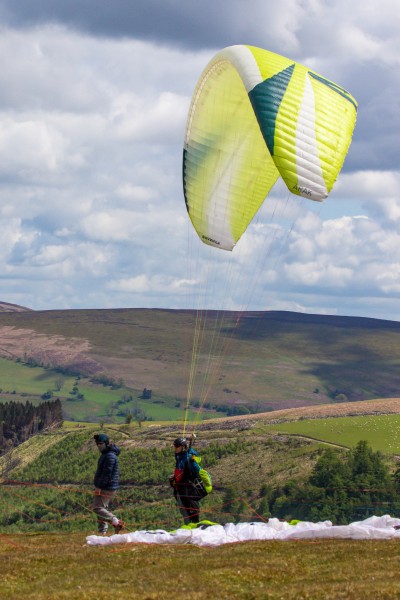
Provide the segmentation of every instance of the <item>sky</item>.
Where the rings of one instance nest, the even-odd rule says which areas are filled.
[[[400,13],[397,0],[365,0],[349,5],[348,0],[282,0],[273,4],[260,0],[231,0],[227,2],[184,0],[0,0],[0,301],[18,304],[37,310],[93,308],[208,308],[238,310],[278,310],[399,320],[398,300],[400,293]],[[321,205],[290,196],[280,183],[232,253],[211,249],[199,241],[188,219],[182,191],[182,152],[187,113],[196,82],[209,60],[223,47],[240,43],[262,47],[300,62],[349,90],[359,103],[357,122],[350,150],[330,197]]]

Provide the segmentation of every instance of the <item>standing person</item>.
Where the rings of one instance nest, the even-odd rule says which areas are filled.
[[[195,523],[199,523],[200,517],[200,501],[206,494],[203,484],[199,476],[200,467],[194,456],[198,456],[195,450],[189,448],[189,443],[187,439],[182,437],[174,440],[173,444],[175,451],[175,467],[174,474],[170,477],[170,482],[174,490],[174,495],[185,524]]]
[[[98,531],[100,535],[106,535],[109,522],[114,528],[114,532],[119,533],[125,524],[112,513],[108,509],[110,503],[114,496],[119,484],[118,456],[121,448],[110,442],[109,437],[103,433],[94,435],[95,442],[101,454],[98,460],[97,469],[94,478],[95,492],[94,490],[93,510],[97,515]]]

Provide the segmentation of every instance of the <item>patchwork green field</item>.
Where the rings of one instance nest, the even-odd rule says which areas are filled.
[[[110,387],[92,383],[88,378],[79,378],[63,375],[51,369],[47,369],[37,366],[32,367],[23,363],[0,358],[0,402],[30,400],[34,405],[42,401],[41,396],[50,391],[54,398],[59,397],[62,403],[64,418],[68,420],[93,422],[104,421],[122,423],[126,417],[121,413],[126,411],[139,410],[150,419],[154,421],[170,421],[183,420],[184,405],[174,397],[163,397],[155,393],[150,400],[144,400],[140,398],[142,390],[124,387],[114,390]],[[212,417],[217,417],[224,413],[217,414],[203,409],[200,413],[194,410],[190,410],[188,416],[190,420],[201,420]],[[133,397],[130,401],[116,406],[122,397]],[[77,386],[77,393],[73,393],[73,386]],[[82,400],[78,399],[78,393],[83,395]]]
[[[345,417],[322,419],[308,419],[271,425],[263,425],[262,430],[270,432],[279,432],[287,434],[303,436],[318,440],[351,448],[355,446],[360,440],[366,440],[374,450],[389,454],[400,454],[400,414],[390,415],[369,415]]]
[[[15,394],[19,395],[23,394],[40,395],[50,389],[54,389],[54,381],[61,376],[52,370],[48,370],[38,367],[33,368],[26,365],[21,362],[17,362],[0,358],[0,389],[2,394]],[[64,381],[63,388],[65,393],[67,389],[71,389],[74,383],[75,378],[62,375]]]

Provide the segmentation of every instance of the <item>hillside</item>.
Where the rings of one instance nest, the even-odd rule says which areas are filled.
[[[273,446],[273,441],[284,444],[286,454],[290,446],[287,436],[282,436],[270,433],[263,426],[296,422],[306,420],[315,420],[318,428],[318,420],[366,416],[400,415],[400,398],[391,398],[333,405],[323,405],[281,410],[253,415],[245,415],[207,420],[201,423],[189,423],[187,436],[194,429],[197,435],[195,445],[201,452],[211,444],[224,445],[242,440],[245,446],[249,446],[249,442],[264,445],[268,448]],[[9,470],[6,456],[0,457],[0,473],[7,469],[7,477],[11,475],[14,480],[21,476],[21,470],[34,463],[40,455],[67,438],[77,439],[82,445],[82,451],[94,450],[90,445],[93,433],[98,431],[98,426],[89,423],[85,424],[66,423],[63,428],[35,435],[12,451],[13,464]],[[104,429],[108,435],[126,449],[142,449],[146,452],[154,448],[170,450],[173,439],[181,433],[181,423],[171,423],[154,424],[149,422],[142,425],[106,424]],[[219,474],[219,480],[224,479],[227,486],[235,482],[235,486],[243,488],[248,477],[253,477],[251,465],[255,461],[249,456],[250,464],[245,460],[242,452],[240,471],[243,475],[237,479],[238,470],[224,474],[223,469]],[[308,447],[312,454],[315,449],[314,440],[297,440],[293,446]],[[307,462],[298,465],[297,473],[301,475],[308,471]],[[73,479],[74,484],[82,482],[82,471],[77,470],[77,479]],[[281,458],[283,466],[287,460],[287,454]],[[261,457],[262,452],[259,447],[256,455]],[[60,471],[69,469],[61,465]],[[361,436],[354,440],[367,439]],[[322,436],[319,441],[325,443]],[[262,479],[260,472],[257,479]]]
[[[87,507],[91,504],[92,483],[98,457],[92,436],[97,429],[92,427],[77,427],[34,437],[13,450],[10,454],[0,458],[1,488],[3,504],[0,510],[0,531],[51,531],[58,527],[65,531],[81,530],[92,531],[93,517]],[[214,483],[213,493],[203,501],[204,518],[221,521],[232,520],[232,514],[243,514],[245,520],[254,518],[266,483],[279,485],[290,477],[301,479],[308,475],[318,456],[319,443],[280,435],[255,435],[249,431],[213,429],[199,433],[195,448],[201,453],[204,466],[211,471]],[[136,428],[107,426],[104,430],[121,449],[120,460],[120,487],[119,495],[120,511],[129,528],[156,527],[176,528],[180,521],[180,514],[174,507],[174,500],[168,481],[174,466],[174,454],[172,442],[179,430],[175,427],[156,427]],[[240,497],[254,503],[254,509],[239,501]],[[230,511],[227,505],[227,493],[235,507]]]
[[[19,312],[30,311],[31,309],[18,305],[4,302],[0,302],[0,313],[7,312]]]
[[[112,309],[108,310],[83,310],[4,312],[0,314],[0,356],[46,366],[64,366],[82,375],[105,373],[115,378],[122,378],[127,386],[138,390],[150,388],[160,397],[185,399],[191,374],[192,401],[205,400],[211,404],[248,406],[256,412],[317,405],[328,403],[400,396],[400,323],[373,319],[302,314],[286,312],[252,312],[240,313],[211,311],[200,315],[193,311],[150,309]],[[195,331],[199,342],[196,352],[192,353]]]
[[[311,437],[287,434],[271,429],[270,423],[304,422],[304,415],[312,416],[314,410],[310,408],[301,415],[294,416],[292,410],[280,411],[280,419],[272,420],[270,414],[249,418],[230,418],[201,423],[196,429],[195,447],[202,457],[202,465],[212,473],[214,490],[203,502],[204,517],[220,522],[238,518],[244,521],[268,516],[268,503],[281,496],[284,502],[285,490],[306,480],[327,444],[324,438],[324,429],[320,427],[321,419],[315,419],[315,427]],[[92,480],[98,457],[92,435],[100,429],[92,425],[67,424],[64,428],[36,435],[0,458],[1,489],[3,502],[0,511],[0,531],[52,531],[56,527],[64,531],[83,530],[93,527],[92,516],[87,508],[91,501]],[[130,425],[106,425],[103,430],[121,447],[119,509],[131,528],[177,527],[179,515],[175,509],[168,480],[174,463],[172,441],[181,432],[178,425],[157,425],[149,423],[141,427]],[[392,428],[388,420],[398,423],[399,398],[391,401],[358,403],[366,405],[372,420],[379,421],[378,411],[385,413],[389,427],[381,431],[386,463],[393,474],[398,465],[398,456],[389,450]],[[356,431],[346,448],[354,447],[360,440],[369,440],[375,427]],[[342,407],[343,423],[357,419],[350,403]],[[338,435],[336,441],[328,441],[329,446],[336,445],[335,452],[345,453]],[[309,502],[299,499],[296,505],[298,511]],[[372,499],[365,499],[368,507]],[[273,510],[280,510],[278,502]]]
[[[311,406],[290,409],[283,409],[265,413],[259,413],[255,415],[243,415],[221,419],[210,419],[205,423],[201,425],[201,428],[209,428],[215,426],[221,428],[233,429],[241,426],[248,428],[257,423],[272,424],[296,421],[306,419],[320,419],[344,417],[400,414],[400,398],[388,398],[381,399],[342,403]]]

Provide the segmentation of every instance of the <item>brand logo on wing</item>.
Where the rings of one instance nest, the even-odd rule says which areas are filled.
[[[220,245],[220,242],[204,235],[202,235],[202,239],[206,240],[217,245]]]
[[[300,194],[307,195],[307,196],[312,197],[312,192],[310,189],[296,185],[294,185],[292,189],[300,193]]]

